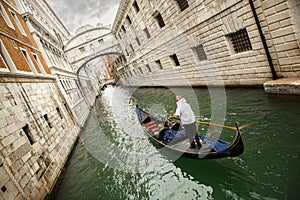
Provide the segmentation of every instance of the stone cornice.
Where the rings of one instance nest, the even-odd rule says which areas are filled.
[[[115,35],[119,30],[121,25],[122,25],[124,18],[125,20],[125,15],[127,14],[129,9],[131,8],[133,1],[134,0],[121,0],[120,5],[119,3],[119,7],[114,23],[112,27],[112,33]]]
[[[9,38],[22,44],[23,45],[35,50],[35,51],[40,52],[42,52],[40,50],[32,45],[26,43],[17,38],[13,37],[10,35],[0,30],[0,35],[3,35]]]
[[[52,74],[60,76],[63,75],[63,76],[76,77],[76,73],[73,71],[62,69],[54,66],[50,66],[49,69],[51,70]]]
[[[52,75],[48,75],[44,76],[42,75],[38,75],[19,73],[4,73],[0,72],[0,82],[3,83],[19,83],[17,82],[26,83],[30,83],[35,82],[33,83],[40,82],[51,82],[55,81],[56,78]]]
[[[34,15],[28,12],[24,13],[23,12],[22,17],[25,19],[23,20],[28,20],[33,24],[41,30],[36,29],[34,26],[33,26],[39,34],[37,35],[43,35],[43,33],[44,33],[54,41],[57,43],[58,43],[60,42],[56,40],[58,39],[46,29],[34,16]],[[29,30],[32,32],[34,32],[34,30]]]

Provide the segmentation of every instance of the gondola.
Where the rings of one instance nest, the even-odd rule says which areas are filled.
[[[163,148],[164,148],[173,153],[180,156],[193,158],[204,159],[213,159],[220,158],[233,157],[241,155],[244,151],[244,147],[240,131],[237,122],[236,125],[236,132],[234,140],[230,143],[222,140],[218,140],[206,137],[198,133],[198,137],[203,141],[210,141],[203,144],[200,149],[196,148],[189,148],[190,144],[189,139],[185,137],[184,129],[180,130],[181,136],[176,137],[171,141],[167,143],[158,138],[160,124],[165,124],[164,120],[158,117],[151,115],[147,112],[143,110],[136,104],[136,111],[139,122],[141,124],[143,129],[151,141]]]

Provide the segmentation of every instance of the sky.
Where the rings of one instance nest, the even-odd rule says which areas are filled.
[[[90,25],[95,26],[99,23],[102,23],[104,25],[109,25],[109,24],[113,25],[114,19],[116,15],[120,1],[121,0],[47,0],[47,2],[52,9],[68,30],[72,34],[74,34],[77,28],[86,25]]]

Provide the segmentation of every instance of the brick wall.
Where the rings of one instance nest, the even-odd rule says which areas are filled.
[[[34,53],[40,62],[46,74],[50,75],[50,71],[47,66],[44,59],[33,38],[26,24],[21,16],[18,12],[13,5],[8,5],[2,0],[0,0],[1,4],[9,19],[13,26],[12,28],[6,23],[2,15],[0,17],[0,39],[3,44],[8,52],[14,64],[19,72],[33,72],[25,58],[22,52],[22,49],[26,50],[26,51],[32,62],[34,66],[36,72],[41,75],[42,72],[36,60],[33,56]],[[20,29],[17,24],[12,15],[11,12],[13,12],[20,23],[23,29],[24,29],[25,35],[21,33]],[[6,68],[1,59],[1,69]]]

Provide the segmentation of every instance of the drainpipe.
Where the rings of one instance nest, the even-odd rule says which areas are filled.
[[[250,5],[253,13],[253,15],[255,19],[258,30],[262,41],[263,45],[268,61],[272,74],[273,81],[274,79],[275,81],[278,77],[275,70],[270,53],[267,45],[266,40],[261,27],[260,22],[258,18],[254,4],[252,0],[249,0]]]

